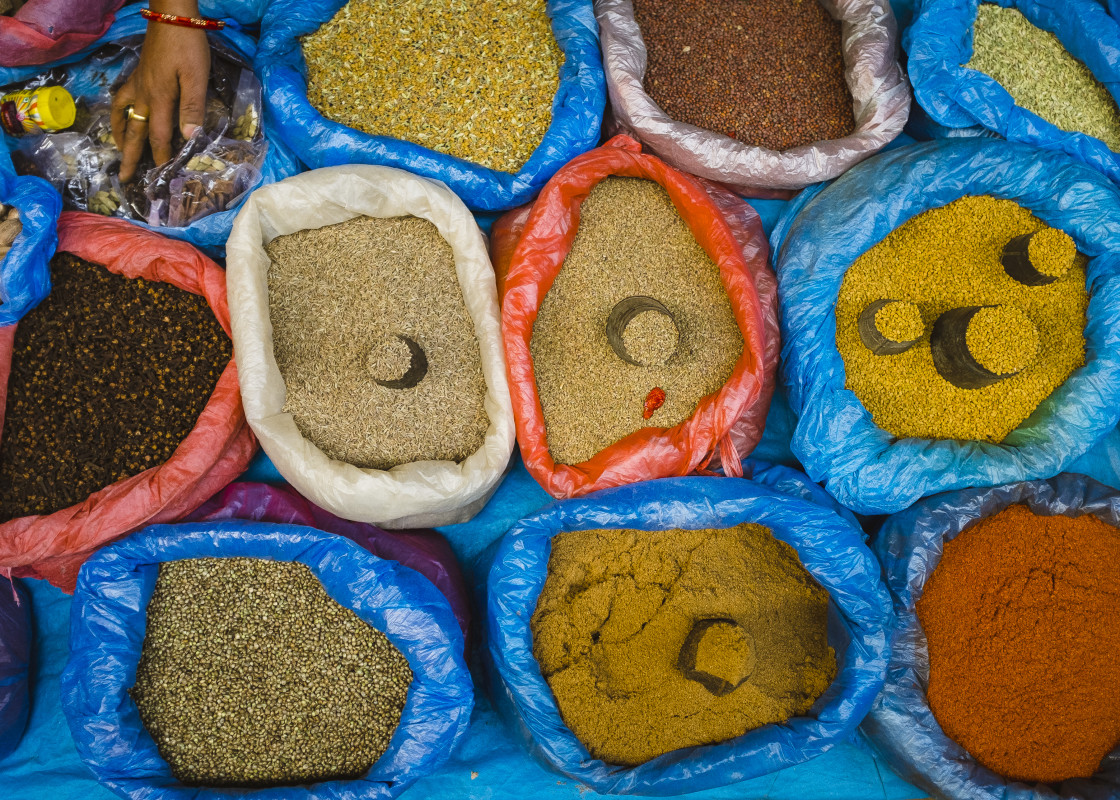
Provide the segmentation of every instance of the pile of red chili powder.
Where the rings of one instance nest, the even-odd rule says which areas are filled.
[[[929,644],[930,668],[928,695],[932,710],[945,733],[989,769],[1011,780],[1052,783],[1072,778],[1088,778],[1098,771],[1102,759],[1120,743],[1120,544],[1120,530],[1087,515],[1074,518],[1036,515],[1024,506],[1012,506],[960,534],[946,544],[942,560],[927,583],[916,609]]]

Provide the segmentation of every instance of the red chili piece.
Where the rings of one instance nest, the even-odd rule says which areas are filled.
[[[650,419],[655,411],[662,406],[666,398],[665,391],[658,387],[654,387],[645,398],[644,407],[643,418],[647,420]]]

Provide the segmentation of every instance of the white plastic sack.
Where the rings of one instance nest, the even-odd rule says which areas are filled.
[[[463,202],[441,183],[388,167],[354,165],[313,170],[259,189],[251,195],[236,219],[227,246],[227,288],[242,398],[249,424],[280,474],[308,499],[342,518],[393,528],[426,528],[465,522],[484,506],[507,468],[516,436],[508,388],[495,280],[483,235]],[[279,236],[343,222],[358,216],[384,217],[415,216],[432,222],[454,251],[457,276],[480,346],[483,371],[488,390],[484,406],[491,422],[482,447],[462,462],[428,461],[404,464],[387,471],[361,468],[332,459],[300,434],[291,415],[283,411],[286,389],[274,357],[266,278],[271,263],[264,246]]]
[[[631,0],[594,0],[600,29],[613,126],[638,138],[647,149],[675,167],[698,176],[726,184],[743,194],[757,195],[772,190],[798,190],[806,186],[835,178],[857,163],[879,151],[901,133],[909,115],[911,96],[909,81],[899,63],[897,27],[888,0],[820,0],[831,16],[841,20],[846,80],[854,100],[855,132],[843,138],[796,147],[783,152],[750,145],[715,132],[671,119],[642,89],[648,58],[639,27],[635,20]]]

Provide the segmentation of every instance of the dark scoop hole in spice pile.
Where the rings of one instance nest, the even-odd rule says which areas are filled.
[[[363,468],[389,469],[400,464],[430,460],[462,461],[482,447],[490,422],[484,405],[487,393],[478,340],[459,285],[452,248],[431,222],[413,217],[380,218],[358,217],[346,222],[275,238],[266,248],[271,261],[268,276],[274,354],[286,387],[285,411],[291,414],[300,433],[330,457]]]
[[[595,757],[614,765],[635,766],[675,749],[720,743],[762,726],[806,714],[836,676],[836,658],[827,636],[828,594],[802,566],[795,550],[758,524],[743,524],[730,529],[657,531],[601,530],[564,532],[553,538],[547,577],[531,621],[535,656],[555,698],[564,722]]]
[[[51,260],[52,293],[17,325],[0,446],[0,522],[30,514],[48,514],[75,504],[104,487],[166,462],[194,427],[232,353],[232,344],[202,297],[165,283],[126,278],[62,252]]]
[[[308,69],[308,101],[330,120],[370,134],[404,139],[499,171],[514,172],[526,163],[549,129],[564,56],[552,33],[545,0],[459,0],[454,3],[429,0],[350,0],[319,30],[303,39],[302,46]]]
[[[413,676],[406,658],[382,633],[333,600],[306,565],[249,558],[206,558],[162,563],[147,613],[147,625],[135,686],[130,690],[143,722],[177,779],[189,785],[262,787],[361,777],[384,754],[400,721]]]
[[[634,11],[649,58],[643,86],[650,97],[671,118],[776,151],[847,136],[855,129],[853,101],[844,76],[841,25],[815,0],[633,0]]]
[[[574,464],[586,461],[607,446],[646,426],[671,427],[689,418],[702,398],[719,390],[730,377],[745,345],[717,267],[698,243],[663,188],[649,180],[611,177],[600,182],[583,202],[577,235],[560,271],[541,304],[530,345],[551,455],[557,463]],[[628,316],[624,327],[618,320]]]
[[[1084,362],[1086,313],[1089,299],[1084,258],[1067,233],[1050,227],[1014,201],[972,195],[915,216],[859,257],[846,272],[836,303],[836,344],[845,364],[846,388],[854,392],[879,427],[900,438],[951,439],[1002,442]]]
[[[973,32],[973,53],[966,67],[985,73],[1003,86],[1017,104],[1063,130],[1084,133],[1102,140],[1113,151],[1120,152],[1120,109],[1106,86],[1096,79],[1087,66],[1066,50],[1057,36],[1030,23],[1019,9],[984,3],[979,6]]]
[[[916,607],[929,649],[928,700],[943,731],[987,768],[1013,781],[1052,783],[1093,776],[1120,743],[1120,600],[1120,531],[1092,516],[1039,516],[1025,506],[1015,505],[979,522],[947,543]]]

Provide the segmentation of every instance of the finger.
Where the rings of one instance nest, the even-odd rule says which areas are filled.
[[[162,165],[172,158],[171,138],[172,140],[174,106],[173,102],[167,102],[162,100],[153,105],[149,119],[148,132],[148,138],[151,145],[153,157],[157,165]]]
[[[197,129],[203,125],[205,118],[206,96],[208,72],[195,71],[180,74],[180,88],[179,119],[180,129],[184,138],[190,139]]]
[[[129,80],[113,95],[111,105],[111,131],[114,142],[118,149],[123,149],[125,130],[127,126],[127,109],[134,102],[135,94],[131,80]]]
[[[142,155],[147,138],[148,123],[135,118],[127,121],[122,152],[122,159],[120,171],[120,178],[122,182],[130,181],[134,175],[138,164]],[[145,116],[149,116],[151,110],[136,108],[135,113]]]

